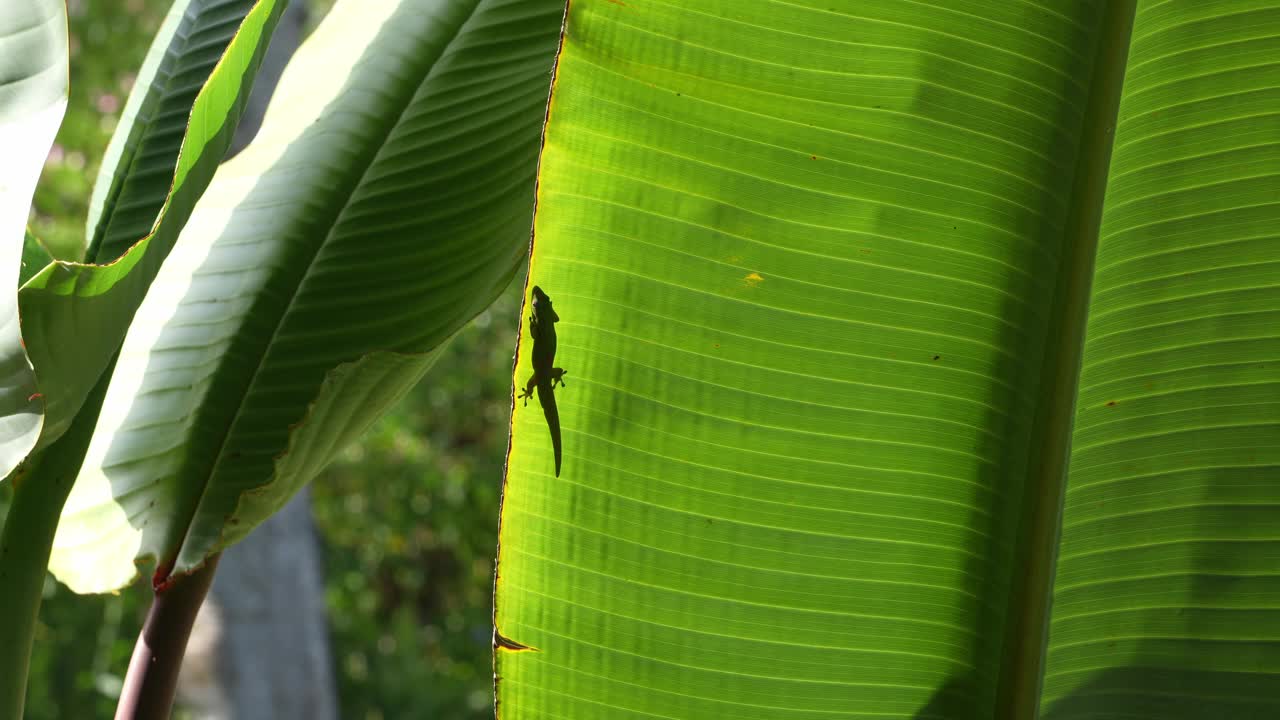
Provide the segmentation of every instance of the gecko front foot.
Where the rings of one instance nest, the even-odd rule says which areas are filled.
[[[536,372],[528,381],[525,388],[517,397],[524,400],[524,405],[527,407],[528,400],[532,397],[537,383],[537,376]]]

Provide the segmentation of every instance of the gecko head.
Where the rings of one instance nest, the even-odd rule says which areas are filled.
[[[553,322],[558,322],[559,318],[554,311],[550,297],[538,286],[535,285],[532,289],[532,302],[535,310],[541,317],[548,318]]]

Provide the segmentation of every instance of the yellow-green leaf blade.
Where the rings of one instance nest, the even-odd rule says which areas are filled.
[[[521,717],[646,718],[990,717],[994,702],[1017,518],[1000,509],[1019,505],[1031,423],[1088,79],[1097,8],[1076,4],[1070,17],[1027,5],[909,7],[887,4],[606,2],[571,3],[542,156],[531,280],[551,296],[559,319],[556,364],[569,372],[557,395],[565,462],[556,479],[542,409],[517,403],[503,512],[497,602],[499,711]],[[515,384],[523,388],[530,372],[528,330],[521,340]]]

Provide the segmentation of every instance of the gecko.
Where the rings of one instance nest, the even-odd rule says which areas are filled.
[[[533,373],[519,397],[523,398],[526,406],[535,389],[549,429],[553,447],[556,478],[560,474],[562,450],[559,417],[554,395],[554,388],[558,382],[563,387],[565,370],[554,366],[557,343],[555,325],[559,320],[549,296],[536,284],[532,289],[532,309],[529,318],[529,328],[533,343],[532,354]]]

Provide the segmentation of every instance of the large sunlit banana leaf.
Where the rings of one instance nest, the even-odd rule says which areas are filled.
[[[947,718],[1099,718],[1280,717],[1280,704],[1280,160],[1280,3],[1000,3],[573,0],[566,22],[542,153],[530,281],[550,295],[559,318],[557,363],[569,382],[555,391],[563,437],[563,470],[557,479],[542,408],[516,402],[504,500],[496,598],[499,718]],[[528,326],[523,329],[514,383],[523,388],[531,370]]]
[[[4,278],[0,295],[0,479],[8,475],[34,447],[43,425],[43,415],[34,397],[37,393],[34,373],[21,344],[16,290],[23,262],[27,224],[32,196],[68,103],[67,17],[63,0],[22,1],[0,5],[0,271]]]
[[[179,115],[162,118],[163,134],[179,133],[181,151],[173,161],[174,137],[142,146],[141,152],[156,164],[121,172],[131,178],[146,175],[148,188],[131,192],[127,182],[124,197],[133,203],[126,209],[117,203],[102,214],[134,210],[147,203],[162,203],[158,217],[138,225],[151,231],[106,266],[55,261],[23,285],[18,297],[23,339],[33,365],[45,417],[37,447],[46,447],[64,432],[116,352],[139,304],[229,145],[263,55],[287,0],[258,0],[247,13],[236,14],[225,2],[219,9],[235,34],[224,49],[211,40],[201,49],[217,61],[206,79],[195,71],[183,81],[203,86],[192,102],[187,87],[165,106]],[[128,245],[116,242],[110,249],[118,253]],[[155,193],[157,181],[167,194]],[[170,100],[176,93],[160,90]],[[91,247],[100,256],[105,247]],[[165,52],[165,46],[157,45],[156,52]]]
[[[79,592],[113,590],[135,575],[135,561],[156,561],[158,583],[171,573],[188,571],[245,534],[286,500],[425,373],[443,343],[508,285],[527,251],[533,200],[533,178],[563,5],[557,0],[387,0],[339,2],[287,67],[255,142],[220,169],[147,297],[123,347],[94,437],[59,528],[50,569]]]

